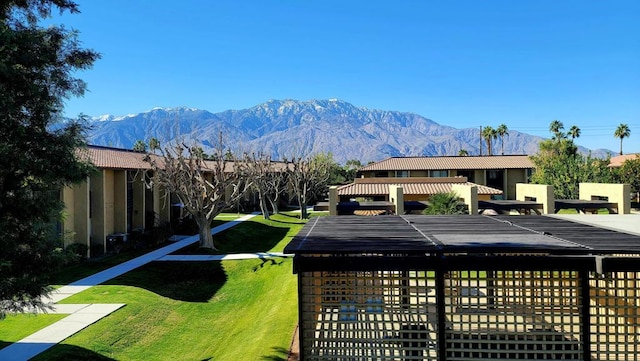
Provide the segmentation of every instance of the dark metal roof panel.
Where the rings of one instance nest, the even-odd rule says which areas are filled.
[[[614,231],[554,218],[539,216],[438,216],[406,215],[373,217],[347,216],[319,217],[311,220],[286,248],[284,252],[300,254],[383,253],[417,254],[422,253],[461,254],[482,254],[487,253],[580,255],[589,254],[615,254],[619,253],[640,254],[640,236]]]

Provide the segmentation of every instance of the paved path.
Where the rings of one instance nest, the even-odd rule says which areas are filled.
[[[182,238],[178,241],[169,245],[113,267],[59,288],[51,293],[47,300],[54,308],[48,313],[68,314],[70,315],[0,350],[0,361],[24,361],[30,359],[120,308],[126,304],[68,304],[56,305],[55,303],[85,290],[91,287],[105,282],[153,261],[161,260],[169,254],[199,241],[199,235]],[[230,228],[259,214],[256,212],[225,223],[212,229],[212,235]],[[261,253],[259,254],[245,254],[246,258],[225,258],[232,255],[220,255],[221,259],[238,259],[276,257],[285,256],[278,253]],[[188,256],[176,256],[176,260],[183,260]]]

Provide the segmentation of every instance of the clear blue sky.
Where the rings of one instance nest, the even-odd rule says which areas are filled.
[[[318,99],[337,98],[369,108],[415,112],[442,124],[460,128],[504,123],[511,129],[549,137],[548,124],[555,119],[583,129],[578,144],[591,148],[619,149],[619,141],[612,136],[617,124],[628,123],[632,136],[624,141],[624,152],[640,152],[640,0],[576,1],[567,0],[449,1],[365,1],[343,0],[253,1],[77,0],[82,13],[53,19],[79,31],[83,44],[103,54],[93,69],[80,73],[90,90],[83,98],[68,101],[66,113],[71,116],[82,112],[89,115],[138,113],[156,107],[189,106],[214,112],[251,107],[270,99]]]

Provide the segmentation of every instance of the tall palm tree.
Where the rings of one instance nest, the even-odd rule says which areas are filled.
[[[137,140],[134,144],[132,149],[136,152],[146,152],[147,148],[147,147],[146,143],[142,140]]]
[[[497,139],[497,131],[490,126],[488,126],[482,129],[482,136],[487,143],[488,156],[489,155],[493,155],[492,152],[492,141],[493,139]]]
[[[149,141],[149,147],[151,151],[153,151],[159,149],[160,149],[160,143],[158,139],[154,137],[151,137]]]
[[[504,155],[504,137],[509,135],[508,128],[506,125],[507,124],[501,123],[496,130],[497,134],[500,138],[501,142],[501,155]]]
[[[571,137],[572,141],[576,138],[578,138],[581,134],[581,129],[575,125],[573,125],[569,130],[567,134],[567,135]]]
[[[549,129],[550,131],[553,135],[553,139],[557,140],[561,139],[565,137],[565,134],[561,131],[565,128],[562,122],[557,120],[553,120],[550,124]]]
[[[620,139],[620,155],[623,155],[622,143],[624,138],[626,138],[630,136],[630,129],[627,124],[620,124],[616,129],[613,136]]]

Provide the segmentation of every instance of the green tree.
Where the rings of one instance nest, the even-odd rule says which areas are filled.
[[[636,195],[636,200],[640,192],[640,155],[638,155],[634,158],[625,160],[619,168],[615,170],[615,181],[622,183],[630,184],[632,190]]]
[[[147,147],[146,143],[142,140],[137,140],[134,144],[132,150],[136,152],[140,152],[143,153],[147,151]]]
[[[567,135],[570,136],[572,141],[581,136],[581,130],[578,126],[574,125],[569,129]]]
[[[564,128],[564,124],[560,121],[556,120],[553,120],[550,124],[549,129],[552,134],[552,139],[558,140],[566,137],[566,136],[563,132]]]
[[[61,118],[65,100],[73,96],[83,95],[85,83],[72,76],[79,70],[89,68],[99,56],[95,52],[81,48],[76,33],[59,26],[41,26],[40,21],[50,16],[53,10],[78,12],[77,4],[67,0],[4,0],[0,5],[0,273],[0,318],[8,312],[23,312],[26,308],[43,309],[47,307],[40,298],[50,292],[47,277],[64,259],[60,250],[61,245],[50,225],[51,220],[61,219],[63,205],[58,194],[63,187],[86,179],[92,168],[82,157],[78,149],[85,145],[86,122],[81,119],[64,124],[58,123]]]
[[[627,124],[620,124],[616,129],[613,136],[620,139],[620,155],[623,155],[623,150],[622,146],[623,140],[624,138],[628,138],[630,135],[630,129]]]
[[[159,150],[161,145],[158,139],[154,137],[151,137],[149,141],[149,150],[152,152],[156,151],[154,150]]]
[[[360,160],[354,159],[349,159],[345,164],[343,168],[345,179],[345,183],[349,183],[353,182],[356,176],[358,171],[363,165]]]
[[[487,145],[488,155],[493,155],[492,141],[498,137],[498,134],[496,130],[490,126],[488,126],[482,129],[482,136],[485,141],[486,141]]]
[[[608,167],[608,160],[597,159],[577,153],[577,148],[570,139],[552,139],[540,142],[538,153],[530,157],[535,166],[535,171],[530,179],[532,183],[552,185],[557,199],[577,199],[579,195],[579,183],[584,182],[610,182],[612,179],[612,175]]]
[[[500,124],[496,130],[498,136],[499,136],[501,143],[501,155],[504,155],[504,137],[509,135],[508,127],[503,123],[504,124]]]
[[[451,215],[468,214],[467,207],[459,200],[459,196],[454,192],[440,192],[432,195],[428,201],[428,207],[423,212],[423,214],[430,215]]]
[[[458,156],[469,156],[469,152],[465,149],[460,149],[458,153]]]

